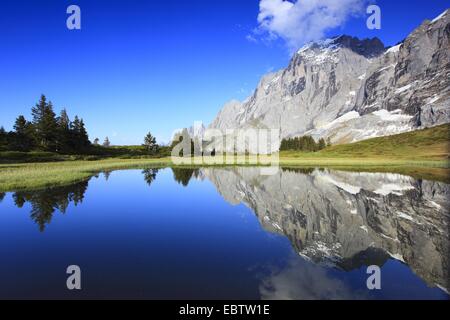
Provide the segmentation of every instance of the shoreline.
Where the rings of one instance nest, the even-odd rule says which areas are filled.
[[[34,190],[67,185],[88,179],[101,172],[108,171],[155,168],[168,168],[173,167],[190,169],[209,168],[263,167],[268,164],[253,164],[249,163],[241,164],[236,163],[232,164],[189,164],[175,165],[170,158],[152,159],[121,159],[113,158],[109,159],[91,161],[85,160],[55,162],[23,163],[0,164],[0,192],[9,192],[23,190]],[[419,160],[376,158],[349,158],[303,157],[294,158],[280,156],[277,167],[287,170],[294,170],[304,168],[320,168],[359,172],[386,172],[407,175],[420,179],[433,180],[450,183],[450,160]]]

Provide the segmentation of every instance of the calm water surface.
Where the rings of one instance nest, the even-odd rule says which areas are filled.
[[[0,193],[0,298],[123,298],[180,299],[449,299],[449,198],[450,186],[446,183],[419,180],[395,174],[341,172],[329,170],[282,170],[274,176],[261,176],[257,168],[187,170],[175,169],[156,169],[106,172],[74,185],[31,192]],[[82,269],[82,291],[69,291],[66,287],[66,267],[77,264]],[[367,268],[371,265],[381,266],[381,290],[369,291],[366,286]]]

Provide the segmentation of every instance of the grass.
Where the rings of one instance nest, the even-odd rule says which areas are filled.
[[[8,151],[2,151],[0,154],[0,163],[26,163],[49,162],[65,161],[84,160],[88,160],[83,158],[83,156],[62,155],[60,154],[49,152],[30,152]]]
[[[450,183],[450,124],[445,124],[437,127],[391,136],[372,139],[350,144],[332,146],[316,153],[301,153],[293,151],[285,151],[280,153],[281,165],[288,167],[306,167],[311,166],[328,167],[346,170],[372,172],[392,172],[409,175],[421,179],[437,180]]]
[[[100,146],[92,146],[81,154],[62,154],[51,152],[34,151],[32,152],[6,151],[0,151],[0,164],[32,163],[45,162],[72,161],[86,160],[89,161],[99,160],[112,158],[129,159],[149,159],[161,158],[170,156],[170,151],[169,147],[161,147],[157,155],[149,155],[148,151],[142,146],[116,146],[107,148]]]
[[[394,172],[412,176],[421,179],[439,180],[450,183],[449,139],[450,124],[429,129],[393,136],[373,139],[351,144],[333,146],[316,153],[301,153],[293,151],[285,151],[280,153],[280,166],[286,168],[325,167],[343,170],[374,172]],[[42,160],[50,158],[47,162],[21,163],[8,163],[0,164],[0,192],[13,191],[27,189],[38,189],[53,186],[60,186],[84,180],[99,172],[126,169],[175,166],[169,158],[144,158],[140,156],[127,158],[121,150],[121,158],[98,159],[93,156],[81,156],[81,160],[75,156],[65,156],[57,155],[56,158],[46,153],[28,155],[24,157]],[[188,167],[204,167],[205,165],[187,164]],[[25,155],[16,155],[19,159]],[[8,154],[10,158],[15,155]]]
[[[418,161],[424,161],[425,164],[429,164],[435,161],[448,161],[450,158],[450,124],[440,126],[392,136],[371,139],[355,143],[333,146],[316,153],[303,154],[290,151],[282,152],[282,157],[289,158],[325,158],[330,159],[339,158],[376,159]]]
[[[84,180],[101,171],[110,171],[122,169],[127,169],[151,167],[165,167],[171,164],[170,159],[166,158],[162,159],[112,159],[93,161],[69,161],[49,163],[15,164],[4,164],[0,165],[0,192],[16,190],[31,189],[38,189],[53,186],[60,186]]]

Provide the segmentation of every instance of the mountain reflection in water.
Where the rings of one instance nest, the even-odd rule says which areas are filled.
[[[280,233],[288,237],[293,246],[300,255],[317,263],[335,266],[347,271],[370,265],[381,265],[391,257],[409,265],[413,271],[426,281],[431,286],[438,285],[449,290],[449,196],[450,186],[441,182],[419,181],[407,176],[385,173],[361,173],[326,170],[284,170],[275,176],[260,176],[257,169],[247,168],[236,168],[231,170],[209,169],[203,170],[205,176],[212,181],[222,196],[229,202],[235,204],[242,202],[252,208],[261,223],[267,230]]]
[[[335,299],[340,298],[363,299],[368,297],[367,290],[350,288],[337,274],[349,273],[371,264],[395,268],[397,264],[406,265],[430,287],[438,287],[447,292],[449,288],[449,185],[441,182],[418,180],[404,175],[384,173],[362,173],[317,169],[284,169],[271,176],[261,176],[258,168],[237,168],[169,169],[146,169],[141,172],[148,187],[158,182],[158,176],[162,171],[171,170],[173,178],[180,186],[189,188],[191,180],[211,182],[223,199],[233,206],[243,204],[253,211],[262,227],[268,232],[286,237],[294,249],[284,266],[266,266],[270,270],[260,277],[259,287],[260,299]],[[64,214],[69,204],[77,205],[82,204],[90,181],[85,181],[68,186],[52,188],[36,191],[20,191],[12,194],[13,204],[22,209],[27,202],[30,206],[30,216],[41,232],[45,232],[55,212]],[[0,193],[0,202],[5,199],[6,193]],[[106,171],[103,176],[108,179],[111,173]]]

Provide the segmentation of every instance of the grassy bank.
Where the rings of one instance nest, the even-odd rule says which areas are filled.
[[[336,168],[342,170],[373,172],[393,172],[412,176],[421,179],[437,180],[450,183],[450,124],[397,135],[372,139],[350,144],[332,146],[316,153],[301,153],[293,151],[285,151],[280,154],[281,164],[288,167],[299,167],[318,166]]]
[[[0,164],[32,163],[47,162],[74,161],[80,161],[84,160],[89,161],[102,160],[111,158],[128,159],[135,159],[162,158],[170,156],[170,147],[161,147],[157,154],[154,155],[150,155],[144,146],[115,146],[113,147],[91,146],[81,154],[61,154],[53,152],[49,152],[35,151],[31,152],[9,151],[0,151]]]
[[[110,171],[122,169],[136,169],[174,166],[169,157],[160,159],[112,159],[93,161],[70,161],[47,163],[17,164],[6,164],[0,165],[0,192],[30,189],[38,189],[53,186],[60,186],[84,180],[101,171]],[[323,167],[342,170],[373,172],[394,172],[413,176],[417,178],[450,182],[450,172],[447,161],[431,161],[427,162],[421,161],[389,160],[364,158],[365,159],[352,158],[354,159],[336,158],[331,159],[323,158],[298,158],[294,159],[280,157],[280,166],[288,168]],[[184,165],[188,167],[198,166],[200,165]]]
[[[170,159],[166,158],[162,159],[113,159],[93,161],[69,161],[49,163],[15,164],[0,165],[0,192],[15,190],[44,188],[44,187],[65,185],[86,179],[99,172],[104,171],[110,171],[122,169],[127,169],[151,167],[164,167],[170,165]]]
[[[430,129],[388,137],[373,139],[353,144],[333,146],[316,153],[301,153],[293,151],[285,151],[280,154],[280,166],[290,168],[319,167],[325,167],[343,170],[374,172],[394,172],[412,176],[423,179],[429,179],[450,182],[449,141],[450,126],[446,125]],[[121,157],[105,159],[89,158],[82,160],[78,159],[74,156],[60,156],[64,158],[50,159],[57,162],[13,163],[0,164],[0,192],[25,189],[34,189],[68,184],[86,179],[99,172],[126,169],[153,167],[166,167],[174,165],[170,158],[150,158],[142,156],[127,158],[121,149]],[[27,154],[25,158],[36,157],[42,159],[51,155]]]
[[[450,124],[440,126],[392,136],[371,139],[355,143],[332,146],[316,153],[303,154],[293,151],[282,152],[282,158],[300,158],[309,159],[320,158],[335,159],[333,158],[348,159],[354,158],[361,159],[381,159],[391,161],[397,160],[423,162],[428,165],[434,161],[446,161],[450,159]]]

